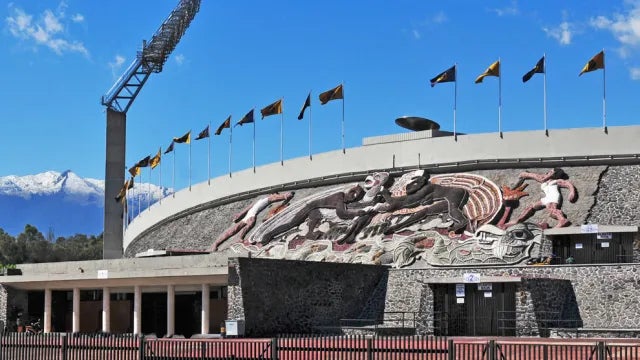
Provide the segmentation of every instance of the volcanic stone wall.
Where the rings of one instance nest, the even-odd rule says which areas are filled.
[[[624,264],[622,265],[577,265],[477,268],[472,271],[482,276],[521,277],[521,281],[516,288],[516,306],[518,335],[550,335],[541,328],[550,327],[597,329],[637,329],[640,322],[640,264]],[[464,273],[468,273],[471,269],[401,269],[390,270],[386,293],[385,311],[417,312],[419,320],[417,326],[418,333],[430,333],[433,329],[434,294],[432,285],[433,279],[457,277],[461,279]]]
[[[229,319],[243,319],[245,323],[245,334],[252,337],[269,336],[287,333],[316,333],[338,328],[342,319],[354,319],[359,317],[366,307],[370,298],[381,280],[386,280],[387,268],[382,266],[351,264],[333,264],[314,262],[242,258],[230,259],[228,298],[229,310]]]

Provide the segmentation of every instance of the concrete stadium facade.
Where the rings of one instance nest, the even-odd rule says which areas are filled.
[[[124,233],[124,259],[60,265],[49,282],[50,264],[22,266],[22,276],[0,279],[3,287],[0,298],[0,320],[10,323],[12,305],[37,303],[32,312],[44,316],[46,330],[51,331],[52,291],[64,291],[72,308],[70,331],[81,331],[80,291],[101,291],[101,330],[113,331],[108,298],[128,300],[131,313],[122,332],[143,333],[143,292],[160,294],[167,309],[162,326],[150,330],[158,334],[178,335],[175,322],[176,299],[181,292],[200,309],[200,326],[187,329],[186,334],[215,333],[220,318],[243,320],[247,336],[265,336],[289,332],[350,332],[354,331],[432,333],[447,335],[505,335],[572,336],[578,333],[612,336],[637,336],[640,319],[640,255],[638,233],[640,190],[640,126],[514,132],[454,136],[435,130],[365,138],[362,146],[266,165],[219,177],[178,192],[149,207],[131,222]],[[406,205],[415,190],[429,199]],[[348,198],[355,185],[361,198]],[[122,270],[129,266],[139,270],[130,274]],[[212,307],[211,299],[222,300]]]

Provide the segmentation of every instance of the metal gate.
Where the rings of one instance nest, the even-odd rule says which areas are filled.
[[[439,335],[454,336],[515,336],[515,285],[511,283],[468,283],[466,284],[447,284],[437,285],[433,288],[436,293],[434,297],[435,302],[442,302],[434,305],[434,321],[434,332]]]

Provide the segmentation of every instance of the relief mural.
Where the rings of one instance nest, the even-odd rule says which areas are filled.
[[[430,176],[423,170],[410,171],[396,178],[384,172],[373,173],[360,183],[339,186],[296,199],[294,192],[275,193],[261,198],[233,217],[233,224],[215,240],[209,251],[225,250],[260,257],[302,260],[382,264],[403,267],[419,262],[434,266],[474,266],[519,264],[539,254],[543,229],[550,225],[545,221],[539,224],[526,221],[539,211],[546,211],[547,218],[555,220],[555,227],[569,226],[570,222],[562,211],[562,189],[567,189],[569,202],[576,202],[577,191],[562,169],[553,169],[546,173],[521,172],[514,186],[504,185],[500,187],[485,177],[469,173],[462,173]],[[541,199],[518,212],[521,198],[529,196],[525,189],[533,183],[540,187]],[[266,215],[261,215],[267,208],[271,208]],[[263,221],[256,226],[259,215]]]

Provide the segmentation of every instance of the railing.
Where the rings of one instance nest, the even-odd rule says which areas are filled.
[[[433,330],[434,334],[445,336],[469,336],[486,335],[476,330],[489,328],[495,331],[491,333],[501,336],[539,336],[548,337],[551,329],[576,329],[576,333],[582,326],[582,319],[575,319],[563,318],[561,313],[553,311],[537,311],[533,313],[520,311],[497,311],[497,315],[494,320],[493,316],[479,317],[470,317],[455,315],[445,312],[434,312],[433,323],[433,328],[428,330]]]
[[[387,337],[290,335],[267,339],[160,339],[130,336],[61,334],[36,334],[13,333],[0,336],[0,359],[21,360],[33,359],[40,360],[162,360],[267,359],[276,360],[325,359],[380,360],[387,359],[470,360],[640,360],[640,339],[626,339],[599,341],[556,339],[517,338],[496,340],[426,336]]]
[[[384,312],[381,317],[370,319],[340,319],[340,328],[354,328],[371,327],[375,329],[382,328],[416,328],[416,312],[411,312],[394,311],[390,312]]]

